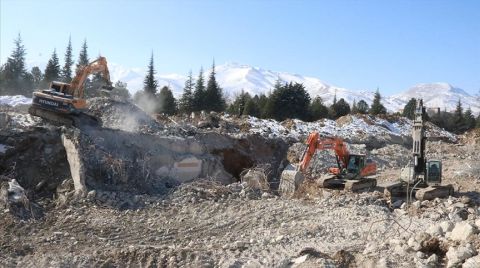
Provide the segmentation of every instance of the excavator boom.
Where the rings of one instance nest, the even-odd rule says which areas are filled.
[[[339,165],[338,168],[347,168],[348,160],[350,155],[347,147],[343,140],[339,138],[335,137],[320,137],[319,132],[312,132],[308,137],[306,141],[307,147],[303,156],[300,166],[300,171],[305,171],[317,150],[334,150]]]
[[[86,66],[81,66],[77,71],[76,75],[71,82],[67,93],[77,98],[84,98],[84,85],[87,77],[91,74],[98,73],[102,73],[103,77],[107,82],[108,86],[111,86],[110,76],[107,64],[107,61],[105,57],[100,57]]]

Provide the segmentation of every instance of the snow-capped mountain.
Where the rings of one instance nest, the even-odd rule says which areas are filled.
[[[351,104],[355,101],[364,100],[369,104],[373,101],[374,91],[358,90],[352,90],[327,84],[327,83],[317,78],[282,72],[278,72],[236,63],[227,63],[216,67],[216,77],[218,82],[223,89],[226,96],[232,99],[243,90],[253,95],[262,93],[267,94],[272,90],[277,79],[287,82],[295,82],[302,83],[312,98],[318,96],[322,98],[325,103],[331,104],[336,93],[338,99],[343,98]],[[442,110],[446,109],[448,111],[454,110],[459,99],[460,99],[465,109],[470,107],[474,113],[480,113],[480,96],[472,96],[463,90],[452,86],[446,83],[431,83],[429,84],[418,84],[403,92],[392,96],[383,96],[382,102],[389,111],[397,111],[403,108],[406,103],[412,98],[423,98],[424,102],[427,107],[438,107]],[[143,81],[145,74],[145,70],[138,68],[129,69],[117,64],[111,64],[111,74],[113,81],[120,80],[127,83],[129,90],[133,93],[142,89]],[[182,92],[186,77],[185,75],[171,74],[156,74],[160,86],[168,85],[172,90],[175,96],[179,96]],[[204,74],[206,80],[210,70],[205,70]]]
[[[319,96],[327,104],[331,104],[336,93],[337,99],[344,98],[349,104],[363,99],[370,105],[374,97],[374,90],[353,90],[331,85],[317,78],[282,72],[273,71],[231,62],[216,66],[216,78],[218,83],[222,87],[227,98],[232,99],[242,91],[248,92],[252,95],[259,94],[267,94],[273,89],[275,82],[279,79],[284,82],[293,82],[302,83],[312,98]],[[460,98],[464,109],[470,107],[475,114],[480,113],[480,96],[473,96],[461,89],[446,83],[417,84],[401,93],[391,96],[382,96],[382,102],[389,112],[399,111],[412,98],[423,98],[427,107],[436,107],[450,111],[454,110]],[[142,89],[146,70],[142,68],[130,68],[114,63],[109,63],[111,77],[113,82],[120,81],[127,83],[127,87],[132,94]],[[181,95],[187,76],[176,74],[155,74],[160,86],[170,86],[176,98]],[[28,64],[29,68],[36,65],[43,66],[38,61],[34,60]],[[204,77],[206,81],[211,70],[204,70]],[[198,74],[193,73],[194,80]]]
[[[297,74],[292,74],[284,72],[277,72],[251,66],[234,63],[227,63],[215,67],[217,81],[224,91],[226,96],[233,98],[243,90],[253,95],[258,94],[268,94],[273,88],[278,78],[283,82],[293,82],[302,83],[308,92],[312,97],[320,96],[325,103],[329,104],[333,102],[334,95],[337,94],[337,99],[343,98],[349,103],[363,99],[369,103],[373,100],[374,92],[364,91],[354,91],[343,88],[330,85],[317,78],[304,76]],[[145,74],[145,70],[139,69],[126,69],[119,65],[115,64],[110,64],[111,76],[114,81],[119,80],[127,83],[129,89],[132,93],[137,91],[143,87],[143,81]],[[156,77],[160,86],[169,85],[175,95],[178,96],[182,93],[183,87],[186,80],[186,76],[174,74],[162,75],[157,73]],[[396,110],[404,106],[395,103],[387,104],[388,107]],[[205,70],[204,75],[206,80],[211,70]]]
[[[480,96],[472,96],[462,89],[453,87],[453,86],[447,83],[438,83],[418,84],[403,92],[392,96],[389,99],[404,103],[413,97],[422,98],[426,107],[437,107],[442,110],[446,109],[447,111],[454,110],[459,100],[460,100],[464,109],[471,108],[476,113],[480,112]]]

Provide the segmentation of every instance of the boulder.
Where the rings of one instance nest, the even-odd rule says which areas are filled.
[[[464,268],[476,268],[480,267],[480,255],[477,255],[477,256],[470,258],[465,261],[462,266]]]
[[[440,225],[436,224],[433,224],[429,226],[429,228],[425,231],[429,234],[433,236],[442,236],[444,234],[443,229]]]
[[[437,255],[436,254],[432,254],[426,261],[426,266],[429,267],[438,267],[438,261],[439,259]]]
[[[439,225],[442,229],[443,233],[451,232],[453,230],[454,226],[454,224],[452,222],[448,221],[444,221],[439,224]]]
[[[476,254],[476,252],[472,245],[469,243],[464,246],[454,247],[450,247],[447,253],[446,254],[448,260],[447,267],[456,267],[462,264],[464,260],[468,259]]]
[[[478,232],[476,228],[471,224],[467,222],[463,221],[455,224],[455,226],[452,231],[450,237],[450,239],[457,241],[465,241],[469,236],[474,234]]]

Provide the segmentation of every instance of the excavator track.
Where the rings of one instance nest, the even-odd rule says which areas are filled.
[[[28,110],[31,115],[37,116],[42,118],[56,125],[61,125],[69,127],[73,126],[78,128],[89,127],[96,127],[100,126],[99,120],[95,117],[82,112],[78,114],[65,114],[42,108],[35,105],[31,105]]]
[[[349,179],[345,179],[334,175],[327,174],[329,175],[324,175],[317,179],[317,183],[321,188],[338,189],[342,189],[353,192],[367,190],[375,188],[377,184],[376,178]]]
[[[31,105],[28,110],[28,111],[31,115],[40,117],[56,125],[73,126],[74,121],[71,117],[65,114],[61,114],[50,110],[44,109],[34,105]]]
[[[344,187],[344,180],[340,179],[335,175],[327,174],[325,174],[316,180],[316,181],[319,186],[319,187],[323,188],[338,189],[343,189]]]
[[[373,178],[362,178],[364,179],[356,180],[347,180],[345,184],[345,190],[348,191],[354,192],[372,189],[376,187],[377,183],[377,180]]]
[[[426,200],[432,200],[436,198],[445,198],[454,194],[454,189],[452,185],[442,185],[440,186],[429,186],[425,188],[419,189],[416,191],[415,196],[416,199],[421,201]]]

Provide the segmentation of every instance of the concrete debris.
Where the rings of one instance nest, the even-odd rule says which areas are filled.
[[[465,268],[475,268],[480,267],[480,255],[477,255],[477,256],[470,258],[469,258],[463,263],[462,267]]]
[[[88,113],[100,118],[101,126],[60,127],[26,113],[26,107],[0,107],[0,226],[2,255],[0,266],[39,267],[114,267],[118,266],[167,267],[405,267],[478,266],[480,211],[479,143],[472,142],[472,138],[461,138],[469,144],[455,143],[458,137],[432,125],[428,125],[428,136],[440,136],[426,145],[428,157],[442,160],[444,182],[453,184],[457,191],[453,197],[428,201],[400,200],[389,204],[380,187],[368,192],[356,193],[319,188],[314,182],[326,173],[328,167],[338,165],[332,151],[323,151],[316,154],[304,176],[298,173],[289,180],[280,181],[281,172],[297,170],[289,163],[298,163],[305,148],[304,139],[312,131],[345,139],[352,153],[364,153],[378,164],[377,181],[382,182],[394,181],[400,177],[402,168],[411,160],[411,121],[403,118],[384,118],[369,116],[346,116],[335,121],[326,119],[311,123],[294,120],[280,122],[249,117],[235,117],[222,113],[196,113],[181,116],[149,115],[129,101],[95,98],[89,100]]]
[[[450,235],[450,239],[458,241],[466,241],[468,237],[474,234],[478,233],[478,231],[475,226],[471,224],[468,222],[463,221],[455,224],[455,226],[452,231]]]
[[[1,178],[0,183],[0,203],[1,207],[13,215],[23,220],[32,219],[39,219],[43,214],[42,210],[36,204],[31,202],[27,196],[25,189],[14,179],[6,181],[5,178]]]
[[[449,248],[447,254],[446,252],[446,256],[448,260],[447,267],[460,267],[464,260],[465,260],[477,254],[477,253],[475,249],[470,243],[468,243],[464,246],[452,247]]]

